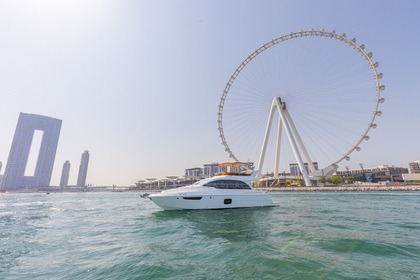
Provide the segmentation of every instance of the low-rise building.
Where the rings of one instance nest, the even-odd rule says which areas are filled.
[[[185,178],[199,178],[203,176],[203,169],[198,167],[193,168],[185,169]]]
[[[420,181],[420,173],[409,173],[405,174],[402,174],[403,179],[405,182],[412,183],[419,183]]]
[[[217,173],[226,172],[227,172],[227,167],[225,166],[219,166],[219,163],[212,163],[210,164],[204,164],[203,171],[203,176],[206,177],[210,177]]]
[[[302,174],[299,167],[298,163],[291,163],[290,165],[289,163],[290,173],[290,174],[295,176],[302,175]],[[315,170],[318,170],[318,164],[317,162],[313,162],[313,163]],[[307,172],[309,173],[308,163],[304,163],[304,166]]]
[[[403,181],[402,173],[408,173],[408,169],[403,167],[399,167],[384,165],[371,168],[351,169],[344,171],[337,171],[336,174],[343,176],[353,176],[356,181],[371,182],[375,182],[392,181],[390,182],[399,181]]]

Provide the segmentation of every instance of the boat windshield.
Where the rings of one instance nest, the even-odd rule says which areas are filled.
[[[219,189],[251,189],[251,187],[247,184],[244,182],[237,180],[214,180],[216,181],[212,181],[205,184],[202,186],[209,187],[213,187]]]

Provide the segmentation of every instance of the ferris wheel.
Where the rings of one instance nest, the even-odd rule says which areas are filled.
[[[307,186],[312,184],[310,179],[330,175],[336,171],[340,162],[350,159],[351,153],[360,151],[362,142],[370,139],[368,132],[376,127],[375,118],[381,115],[379,105],[385,101],[380,94],[386,87],[379,82],[383,75],[377,71],[379,63],[372,60],[373,54],[365,50],[365,45],[357,43],[355,38],[349,38],[344,34],[313,29],[286,34],[263,45],[244,59],[231,76],[223,92],[218,109],[218,125],[219,135],[227,153],[232,160],[258,162],[258,170],[262,173],[264,166],[273,168],[274,176],[278,176],[280,167],[286,170],[289,163],[297,163]],[[271,135],[274,130],[278,135]],[[318,170],[317,165],[323,167]]]

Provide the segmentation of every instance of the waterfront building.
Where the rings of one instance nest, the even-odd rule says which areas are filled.
[[[87,172],[88,168],[89,160],[89,153],[88,151],[84,151],[81,157],[81,163],[80,163],[78,176],[77,183],[77,187],[85,187],[86,185]]]
[[[204,178],[205,177],[212,177],[214,174],[222,172],[227,172],[227,167],[225,166],[219,166],[219,163],[212,163],[210,164],[204,164],[203,171]]]
[[[410,162],[409,165],[410,173],[402,174],[402,176],[405,182],[416,182],[416,183],[420,182],[420,160],[416,160],[418,161]]]
[[[203,169],[198,167],[193,168],[185,169],[185,178],[190,178],[194,179],[202,177],[203,173]]]
[[[247,162],[237,166],[226,166],[228,165],[221,166],[219,165],[224,165],[215,162],[214,163],[208,164],[204,164],[204,167],[202,168],[197,167],[193,168],[185,169],[185,178],[188,179],[199,179],[205,177],[210,177],[217,173],[230,172],[238,173],[245,172],[249,170],[254,170],[254,166],[253,162]]]
[[[289,164],[290,171],[290,175],[295,176],[301,176],[302,174],[299,168],[299,167],[298,163],[293,163]],[[304,166],[307,172],[309,173],[309,170],[308,163],[304,163]],[[317,162],[313,162],[313,163],[315,170],[318,170],[318,164]]]
[[[392,181],[390,182],[399,181],[403,181],[402,173],[408,173],[408,169],[403,167],[399,167],[384,165],[375,167],[371,168],[367,168],[355,169],[343,171],[337,171],[336,174],[343,176],[353,176],[355,181],[372,182],[377,182]]]
[[[403,180],[406,182],[410,183],[414,182],[416,183],[420,183],[420,173],[405,173],[407,174],[402,174]]]
[[[61,128],[62,120],[44,116],[32,114],[20,113],[8,159],[5,170],[2,186],[6,188],[44,187],[49,187],[58,143]],[[25,174],[34,136],[36,130],[42,133],[40,146],[36,161],[36,164],[33,176]]]
[[[230,166],[228,172],[239,173],[241,173],[254,170],[255,169],[254,164],[253,162],[244,162],[236,165]]]
[[[60,187],[62,188],[66,188],[68,186],[69,174],[71,165],[69,161],[67,159],[63,165],[62,173],[60,183]]]
[[[414,173],[415,174],[420,173],[420,160],[416,160],[418,161],[411,162],[409,163],[410,173]]]

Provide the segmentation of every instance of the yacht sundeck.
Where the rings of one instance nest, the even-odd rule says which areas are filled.
[[[189,209],[214,209],[237,208],[249,207],[274,206],[272,198],[266,191],[254,190],[251,186],[251,182],[257,180],[256,176],[257,172],[250,175],[230,173],[227,172],[222,175],[200,180],[192,185],[166,190],[156,194],[152,194],[147,197],[162,208],[166,210]]]

